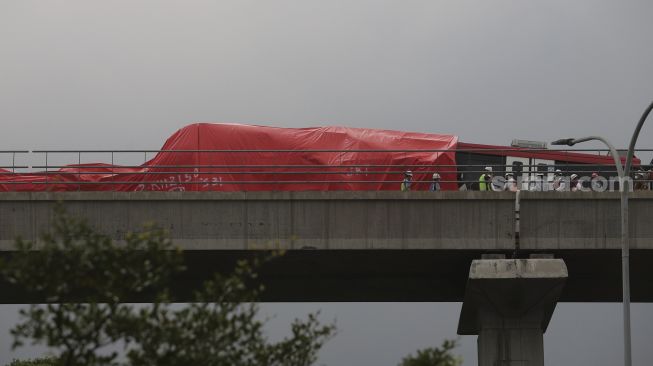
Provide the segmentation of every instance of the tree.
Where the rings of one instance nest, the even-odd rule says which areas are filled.
[[[440,347],[427,348],[422,350],[418,350],[416,356],[409,355],[402,360],[399,366],[457,366],[462,365],[462,358],[452,355],[451,351],[457,346],[457,340],[445,340]]]
[[[16,348],[30,341],[34,344],[44,344],[53,350],[58,365],[248,365],[306,366],[313,363],[320,348],[335,332],[334,324],[322,325],[314,313],[304,320],[296,320],[291,326],[291,335],[278,342],[270,342],[263,333],[264,322],[257,320],[257,298],[264,287],[251,285],[257,278],[256,270],[261,261],[240,261],[231,275],[217,274],[195,293],[195,302],[182,306],[173,306],[169,286],[171,278],[184,270],[181,251],[175,248],[162,230],[149,225],[140,233],[127,234],[123,245],[93,230],[85,221],[69,216],[60,206],[56,213],[52,232],[43,235],[39,244],[17,239],[15,254],[1,266],[4,279],[27,290],[46,303],[32,305],[20,311],[20,323],[11,330]],[[138,307],[124,302],[135,297],[154,299],[152,303]]]

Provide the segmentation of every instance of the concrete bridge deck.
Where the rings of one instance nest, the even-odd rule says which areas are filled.
[[[11,252],[15,236],[36,241],[52,220],[54,203],[63,200],[69,213],[85,217],[100,231],[119,241],[130,231],[138,230],[144,222],[153,221],[169,231],[174,242],[184,248],[190,270],[177,283],[180,292],[192,287],[212,271],[229,267],[235,259],[269,249],[288,249],[287,255],[262,268],[262,276],[268,288],[263,300],[270,301],[462,301],[470,262],[485,253],[500,253],[525,257],[532,253],[551,253],[567,262],[570,276],[560,301],[620,301],[619,193],[564,192],[521,192],[519,236],[516,231],[515,194],[507,192],[136,192],[85,192],[43,193],[4,193],[0,195],[0,251]],[[631,194],[630,216],[632,301],[653,301],[653,283],[648,265],[653,259],[653,192],[636,192]],[[0,302],[21,302],[25,297],[18,290],[0,286]]]

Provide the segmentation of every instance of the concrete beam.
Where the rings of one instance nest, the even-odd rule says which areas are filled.
[[[620,198],[618,192],[520,192],[520,248],[525,250],[620,249]],[[653,249],[653,191],[638,191],[630,194],[629,203],[629,228],[631,249]]]
[[[474,260],[471,266],[458,328],[458,334],[465,335],[478,334],[478,366],[519,366],[523,365],[536,366],[544,366],[543,333],[545,332],[568,275],[567,268],[563,260],[557,259],[491,259],[487,260]]]
[[[281,248],[286,249],[321,249],[325,250],[354,249],[416,249],[511,250],[514,246],[513,194],[462,193],[456,192],[130,192],[86,192],[52,193],[0,193],[0,250],[11,250],[15,237],[20,236],[29,240],[38,240],[40,232],[48,230],[53,217],[53,207],[56,202],[63,201],[68,212],[86,218],[94,227],[118,241],[123,240],[127,232],[139,230],[144,223],[152,222],[169,231],[172,240],[186,250],[248,250]]]
[[[512,256],[515,250],[514,217],[514,193],[470,192],[128,192],[0,193],[0,255],[10,255],[16,235],[37,242],[39,233],[48,229],[52,220],[52,206],[62,200],[70,213],[84,217],[100,231],[120,242],[129,230],[138,230],[144,222],[155,221],[169,232],[174,242],[185,249],[189,273],[175,285],[182,293],[210,277],[213,271],[229,268],[237,259],[254,255],[261,249],[288,248],[286,256],[262,269],[262,279],[269,290],[263,296],[266,301],[462,301],[470,263],[484,254],[494,253]],[[610,193],[522,192],[522,216],[521,247],[517,255],[523,258],[532,253],[550,253],[564,260],[571,274],[560,301],[578,302],[621,301],[621,263],[619,247],[610,250],[605,242],[618,237],[618,219],[613,223],[612,205],[618,205],[618,196]],[[653,257],[652,192],[632,193],[631,231],[636,238],[631,254],[631,288],[633,302],[653,302],[653,281],[648,281]],[[25,302],[25,297],[17,290],[0,283],[0,303]]]

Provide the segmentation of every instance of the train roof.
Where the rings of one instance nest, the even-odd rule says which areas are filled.
[[[537,149],[507,146],[491,145],[470,143],[458,141],[458,151],[466,151],[481,154],[503,156],[527,157],[548,160],[552,160],[572,163],[595,164],[602,164],[609,165],[614,164],[614,160],[612,156],[608,155],[602,155],[574,152],[559,150]],[[641,164],[641,160],[634,156],[632,166],[637,166]],[[625,157],[621,157],[622,164],[625,163]]]

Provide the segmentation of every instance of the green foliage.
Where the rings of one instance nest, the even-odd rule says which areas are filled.
[[[462,365],[462,361],[460,357],[454,356],[451,352],[457,345],[457,340],[445,340],[440,347],[427,348],[422,350],[418,350],[416,356],[409,355],[402,360],[399,366],[457,366]]]
[[[171,277],[183,271],[182,253],[174,248],[164,232],[152,226],[137,234],[128,234],[124,244],[118,245],[109,238],[96,232],[82,220],[71,217],[59,208],[54,223],[52,233],[44,235],[39,244],[18,240],[16,254],[2,266],[2,273],[6,280],[27,290],[44,300],[45,304],[34,304],[20,311],[20,323],[11,330],[14,340],[13,348],[22,346],[28,341],[34,344],[44,344],[55,352],[59,365],[161,365],[260,365],[303,366],[315,363],[317,352],[334,333],[334,324],[322,325],[313,313],[305,320],[296,320],[291,327],[291,335],[279,342],[270,342],[263,333],[264,323],[256,319],[258,308],[255,302],[263,288],[247,286],[256,279],[257,261],[240,261],[231,275],[217,274],[195,293],[195,302],[181,306],[172,306],[169,288]],[[135,296],[156,299],[150,304],[136,307],[124,301]],[[118,357],[121,346],[123,357]]]
[[[6,366],[55,366],[57,365],[57,361],[53,358],[37,358],[39,359],[19,360],[14,360],[9,364]]]

